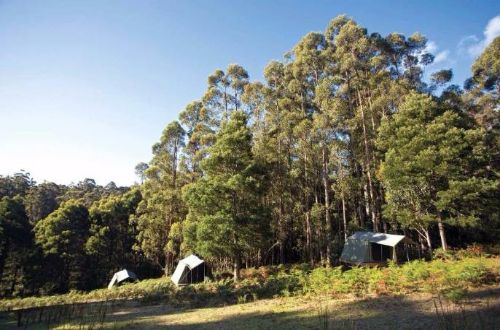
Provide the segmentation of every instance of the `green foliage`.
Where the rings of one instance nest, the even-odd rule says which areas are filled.
[[[438,248],[433,251],[433,259],[449,260],[453,260],[455,257],[453,251],[447,250],[443,250],[442,248]]]
[[[328,267],[320,267],[313,269],[309,276],[305,278],[304,292],[309,293],[331,293],[339,291],[338,282],[342,275],[341,267],[330,268]]]
[[[61,205],[57,210],[44,219],[40,220],[34,228],[35,232],[36,243],[40,246],[45,256],[50,258],[59,264],[60,290],[71,289],[82,289],[84,283],[86,256],[84,248],[89,234],[89,214],[87,209],[79,200],[69,200]]]
[[[450,224],[462,226],[471,226],[477,223],[479,214],[486,211],[493,201],[491,197],[498,189],[498,180],[485,176],[488,171],[482,153],[478,150],[484,150],[484,130],[468,128],[462,115],[438,104],[431,97],[419,94],[412,94],[406,98],[405,102],[391,120],[383,121],[377,141],[379,148],[385,151],[385,159],[381,166],[381,176],[386,192],[387,204],[384,211],[387,218],[393,218],[404,227],[418,230],[424,237],[429,224],[444,221]]]
[[[141,195],[139,189],[133,189],[122,195],[112,195],[102,199],[92,205],[89,211],[90,226],[88,239],[85,244],[85,251],[91,258],[91,262],[94,266],[95,283],[103,287],[116,271],[133,266],[135,262],[136,256],[133,252],[133,247],[137,230],[131,223],[131,215],[135,213],[137,206],[141,199]]]
[[[468,292],[467,290],[462,288],[453,287],[449,289],[447,289],[442,291],[443,296],[447,299],[455,303],[458,303],[462,301],[466,297]]]
[[[0,300],[0,310],[8,310],[31,307],[94,301],[133,299],[147,303],[156,302],[167,302],[174,305],[193,306],[219,305],[225,303],[243,303],[258,299],[295,295],[325,295],[341,297],[347,295],[365,296],[369,294],[406,294],[414,292],[425,292],[441,294],[455,301],[462,299],[469,288],[491,283],[491,279],[499,275],[498,259],[468,258],[462,260],[450,261],[435,260],[431,262],[415,261],[402,266],[392,265],[386,269],[358,267],[343,271],[340,267],[319,267],[312,270],[308,267],[266,267],[267,277],[258,276],[265,269],[260,269],[238,283],[231,280],[211,281],[176,288],[168,277],[146,280],[113,288],[96,290],[86,293],[74,291],[64,295],[21,299],[8,299]]]
[[[59,207],[58,197],[62,195],[63,191],[63,187],[51,182],[45,182],[31,188],[25,198],[26,213],[33,224],[46,217],[56,209]]]
[[[180,197],[183,178],[178,169],[182,147],[184,146],[185,131],[178,122],[174,121],[165,128],[159,142],[152,147],[154,156],[145,172],[146,179],[141,187],[142,199],[138,205],[133,223],[137,228],[137,242],[135,249],[141,252],[151,261],[164,269],[164,273],[169,273],[173,266],[173,259],[179,255],[179,247],[169,246],[169,234],[173,224],[181,222],[185,216],[185,207]]]
[[[446,231],[451,246],[463,246],[472,242],[495,244],[500,233],[499,184],[498,83],[500,38],[496,38],[475,61],[466,92],[453,85],[445,87],[453,76],[452,70],[440,70],[424,81],[424,67],[432,63],[434,56],[426,52],[427,37],[417,33],[407,36],[395,32],[384,35],[369,31],[351,18],[339,15],[330,22],[324,32],[309,32],[279,61],[272,61],[264,68],[264,82],[250,82],[247,70],[234,63],[209,75],[205,94],[187,105],[177,120],[167,125],[152,149],[153,157],[148,163],[140,163],[134,168],[142,184],[129,188],[110,183],[103,187],[90,178],[68,186],[36,182],[24,171],[0,179],[0,292],[7,295],[48,294],[75,289],[88,289],[103,286],[113,272],[124,266],[147,276],[172,273],[177,260],[189,253],[196,253],[213,265],[215,272],[227,271],[231,262],[237,279],[239,268],[293,262],[335,266],[347,236],[358,229],[404,233],[422,246],[421,255],[432,250],[438,229],[444,249],[433,252],[437,263],[426,267],[419,260],[400,267],[392,263],[385,270],[356,268],[343,272],[338,268],[315,269],[282,267],[259,270],[258,279],[245,279],[241,285],[228,281],[210,287],[229,300],[248,301],[252,296],[292,295],[298,292],[328,292],[333,294],[400,293],[410,290],[438,290],[449,285],[445,279],[466,283],[486,280],[480,266],[463,267],[465,279],[451,274],[446,262],[464,262],[470,257],[484,256],[497,250],[493,245],[484,253],[473,248],[456,252],[447,250]],[[199,286],[176,291],[178,297],[212,299],[207,287]],[[152,293],[152,301],[165,295]]]
[[[29,272],[31,268],[30,262],[32,262],[33,251],[33,237],[28,219],[20,195],[13,198],[5,196],[0,201],[0,295],[5,296],[17,295],[24,292],[31,293],[31,287],[34,283],[30,283]]]
[[[10,197],[12,198],[18,195],[23,196],[27,194],[29,190],[35,183],[30,174],[24,171],[21,171],[11,176],[0,176],[0,199],[4,197]]]
[[[500,37],[497,36],[476,60],[472,66],[472,77],[466,83],[467,92],[464,98],[466,102],[467,109],[474,117],[478,124],[486,129],[494,132],[498,140],[498,131],[500,123],[499,118],[498,106],[500,95],[499,96],[500,76]]]
[[[60,208],[38,223],[35,228],[37,243],[40,244],[45,254],[52,254],[57,255],[63,258],[71,258],[80,253],[89,228],[88,211],[79,201],[73,200],[64,203]]]
[[[196,229],[196,236],[190,230],[184,238],[196,240],[185,244],[195,247],[195,251],[207,257],[221,257],[230,256],[236,264],[235,272],[239,272],[239,264],[243,254],[260,244],[265,228],[263,209],[258,201],[262,193],[263,183],[258,165],[253,158],[251,147],[251,133],[246,125],[247,119],[245,114],[241,112],[234,112],[228,122],[224,122],[220,131],[217,135],[215,144],[208,149],[209,156],[201,162],[201,166],[205,176],[194,183],[186,187],[184,191],[184,199],[189,209],[188,219],[189,223],[187,228]]]

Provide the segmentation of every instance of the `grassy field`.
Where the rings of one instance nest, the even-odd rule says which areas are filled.
[[[442,323],[444,328],[490,329],[493,324],[499,324],[500,305],[498,280],[500,276],[500,257],[474,257],[467,256],[448,260],[416,261],[399,266],[394,265],[384,268],[353,268],[345,271],[340,268],[314,268],[304,265],[269,267],[247,270],[243,281],[236,284],[229,280],[199,284],[175,289],[168,279],[148,280],[110,290],[105,289],[84,293],[73,292],[69,294],[49,297],[35,297],[20,299],[0,300],[0,328],[13,328],[18,324],[35,328],[159,328],[188,329],[192,328],[227,329],[242,328],[246,329],[299,328],[307,329],[350,328],[362,329],[383,328],[435,328]],[[459,327],[446,327],[456,323]]]
[[[373,296],[361,298],[352,297],[340,299],[328,296],[302,296],[267,299],[254,302],[217,307],[196,308],[174,307],[164,304],[145,306],[131,302],[109,309],[105,319],[101,321],[91,317],[86,317],[54,326],[55,329],[89,329],[93,328],[116,329],[280,329],[494,329],[500,322],[500,303],[498,286],[471,290],[461,302],[456,304],[426,293],[395,296]],[[16,329],[15,319],[0,323],[3,329]],[[47,324],[38,323],[27,328],[34,329],[47,329]]]

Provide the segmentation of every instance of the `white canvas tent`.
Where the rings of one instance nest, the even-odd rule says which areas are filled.
[[[110,289],[114,286],[120,284],[121,282],[128,281],[132,281],[137,280],[137,276],[131,271],[125,269],[115,273],[110,282],[108,285],[108,289]]]
[[[383,263],[390,259],[397,261],[396,246],[402,242],[413,243],[403,235],[397,235],[381,233],[365,232],[356,232],[346,240],[340,259],[342,262],[354,264],[378,264]]]
[[[194,283],[203,281],[205,276],[205,265],[204,261],[195,255],[192,255],[180,260],[172,276],[171,275],[171,280],[177,285]]]

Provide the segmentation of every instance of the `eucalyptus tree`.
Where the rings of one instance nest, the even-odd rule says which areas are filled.
[[[213,144],[214,138],[214,129],[216,125],[214,115],[212,111],[203,105],[202,101],[193,101],[187,105],[185,109],[180,113],[179,118],[181,124],[184,125],[187,137],[187,143],[183,151],[184,156],[183,161],[183,167],[190,177],[190,181],[194,181],[202,175],[200,167],[200,161],[206,157],[206,149]]]
[[[89,178],[85,178],[85,179],[75,184],[71,184],[65,189],[65,193],[60,198],[61,202],[72,200],[79,200],[88,208],[96,201],[100,199],[106,193],[103,187],[97,184],[94,179]]]
[[[436,102],[429,96],[412,93],[405,101],[392,119],[384,120],[377,142],[380,148],[385,151],[385,159],[381,168],[381,175],[386,192],[387,205],[384,212],[403,226],[415,229],[427,242],[429,249],[432,247],[428,228],[433,224],[437,224],[443,250],[447,248],[445,224],[457,226],[468,226],[476,224],[483,207],[491,204],[492,198],[498,190],[498,179],[487,165],[488,157],[486,150],[484,130],[471,127],[463,113],[452,110]]]
[[[146,257],[164,270],[165,274],[169,273],[173,266],[174,259],[180,251],[171,251],[167,249],[169,232],[173,224],[183,221],[185,214],[185,207],[180,197],[180,190],[184,183],[185,179],[179,171],[180,156],[185,143],[185,131],[178,122],[174,121],[166,126],[162,134],[160,141],[153,146],[153,157],[146,172],[146,179],[141,187],[142,199],[138,206],[134,222],[138,230],[136,249],[142,251]]]
[[[271,261],[277,260],[281,263],[286,262],[286,249],[293,244],[292,237],[294,214],[294,204],[293,191],[295,187],[290,175],[292,160],[292,148],[294,143],[293,128],[297,120],[292,109],[292,104],[287,87],[290,77],[287,69],[287,65],[273,60],[265,67],[264,74],[267,85],[249,85],[244,96],[248,106],[253,110],[253,127],[254,135],[253,148],[256,158],[266,165],[269,176],[273,178],[274,184],[270,186],[266,194],[267,205],[271,211],[271,217],[269,221],[273,232],[270,249],[268,250],[271,254]],[[278,247],[278,257],[274,258],[275,247]]]
[[[220,69],[218,69],[208,77],[208,88],[202,99],[204,106],[212,111],[217,119],[218,123],[222,121],[228,121],[231,111],[238,111],[241,107],[241,98],[245,85],[248,84],[248,73],[244,68],[237,64],[229,64],[225,72]]]
[[[94,203],[89,210],[90,225],[88,238],[85,244],[85,250],[88,255],[92,257],[93,267],[96,276],[95,278],[98,283],[104,284],[112,275],[116,271],[126,267],[133,267],[135,261],[133,247],[137,233],[136,227],[131,224],[131,216],[135,213],[137,206],[141,199],[139,188],[135,188],[122,195],[110,195]]]
[[[139,177],[141,185],[143,183],[146,177],[145,173],[149,166],[147,163],[141,162],[135,166],[135,174]]]
[[[308,125],[311,133],[309,137],[310,141],[306,142],[317,146],[320,159],[313,161],[313,165],[320,165],[319,170],[323,192],[321,199],[323,203],[324,217],[323,234],[324,250],[322,254],[327,263],[331,263],[331,245],[333,233],[332,204],[333,200],[331,159],[333,142],[337,139],[337,129],[332,107],[335,95],[331,92],[333,85],[328,66],[335,64],[329,61],[331,53],[328,49],[329,45],[324,35],[320,33],[309,33],[293,48],[293,55],[292,70],[295,78],[302,81],[303,90],[301,96],[304,113],[303,123],[297,127]]]
[[[28,192],[24,199],[25,200],[26,212],[32,224],[34,224],[38,221],[44,218],[58,208],[61,196],[64,194],[65,188],[52,182],[43,182],[43,183],[33,186]]]
[[[56,291],[63,292],[69,289],[84,289],[86,276],[87,272],[86,268],[87,257],[85,251],[85,243],[88,237],[90,227],[88,211],[82,200],[69,200],[61,204],[58,209],[51,213],[45,218],[37,222],[34,229],[36,242],[41,248],[45,256],[45,268],[53,267],[47,270],[48,272],[57,270],[57,274],[53,272],[52,276],[58,276],[57,279],[52,278]]]
[[[351,152],[360,166],[362,175],[366,184],[363,184],[366,212],[371,218],[374,231],[380,231],[379,197],[374,175],[375,169],[373,147],[374,125],[370,126],[370,120],[368,94],[370,89],[369,82],[371,71],[370,62],[373,57],[373,45],[365,29],[352,20],[343,15],[332,20],[326,30],[325,35],[332,51],[329,57],[333,79],[332,81],[336,91],[335,95],[341,100],[336,108],[341,109],[341,120],[348,125],[342,125],[345,129],[344,139],[349,141],[348,145],[352,148]],[[356,167],[352,169],[355,175],[359,175]]]
[[[27,194],[30,188],[30,187],[34,186],[36,182],[31,178],[30,173],[23,170],[19,172],[15,173],[11,176],[0,176],[0,198],[6,196],[10,197],[14,197],[17,195],[23,196]]]
[[[499,115],[500,91],[500,36],[497,36],[476,60],[472,66],[472,77],[466,81],[466,88],[468,92],[463,96],[467,104],[467,110],[481,126],[488,130],[494,130],[498,133],[500,126],[500,113]]]
[[[24,289],[26,279],[29,257],[33,248],[33,240],[32,227],[26,214],[22,200],[20,196],[13,197],[13,198],[5,196],[0,201],[0,293],[4,296],[9,296],[21,293]]]
[[[262,174],[252,152],[252,136],[250,130],[247,126],[247,117],[242,111],[234,111],[231,116],[229,121],[223,123],[221,129],[217,134],[215,144],[208,149],[209,156],[201,162],[201,166],[205,175],[195,182],[185,187],[183,195],[189,210],[187,219],[189,223],[185,233],[186,244],[202,255],[208,257],[230,257],[234,265],[234,279],[239,281],[242,258],[259,247],[265,234],[266,220],[265,211],[262,207],[261,200],[264,190]]]

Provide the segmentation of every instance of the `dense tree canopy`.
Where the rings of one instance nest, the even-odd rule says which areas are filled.
[[[218,69],[208,77],[206,91],[179,113],[179,119],[168,124],[152,148],[152,159],[135,167],[139,183],[131,187],[118,187],[112,182],[102,187],[90,178],[68,186],[47,182],[37,184],[25,171],[0,178],[0,295],[46,294],[74,289],[101,288],[115,271],[127,266],[143,277],[172,273],[177,260],[189,253],[199,254],[218,270],[232,269],[236,281],[241,268],[266,264],[297,262],[336,264],[346,237],[356,229],[402,233],[420,243],[421,255],[432,257],[432,249],[439,245],[444,249],[476,242],[488,244],[497,241],[500,233],[499,186],[499,68],[500,36],[493,40],[475,62],[463,89],[450,83],[454,73],[448,69],[430,73],[428,81],[424,79],[424,69],[434,61],[434,56],[426,52],[427,38],[420,34],[372,33],[347,16],[333,18],[323,32],[309,32],[279,61],[271,61],[263,71],[264,81],[251,81],[248,73],[241,65],[229,64],[225,70]]]
[[[186,186],[184,197],[189,210],[186,222],[186,245],[193,246],[194,250],[205,256],[222,258],[228,256],[233,260],[236,280],[239,279],[239,272],[242,258],[247,254],[257,251],[267,233],[265,229],[265,209],[261,204],[261,199],[264,189],[263,172],[254,158],[251,144],[252,136],[247,124],[246,115],[240,111],[234,111],[227,122],[224,122],[220,131],[216,137],[216,143],[208,149],[209,156],[203,161],[201,166],[204,176],[196,182]]]
[[[484,142],[485,133],[479,128],[473,128],[468,125],[463,113],[457,113],[440,105],[429,96],[418,94],[409,95],[392,118],[384,120],[378,137],[379,147],[385,151],[385,159],[381,166],[380,171],[386,194],[386,215],[404,227],[415,229],[427,242],[431,246],[428,230],[430,224],[437,223],[441,238],[441,245],[446,250],[447,244],[444,223],[461,226],[475,225],[479,215],[487,210],[487,201],[492,202],[493,193],[498,190],[498,183],[488,167],[488,154]]]

